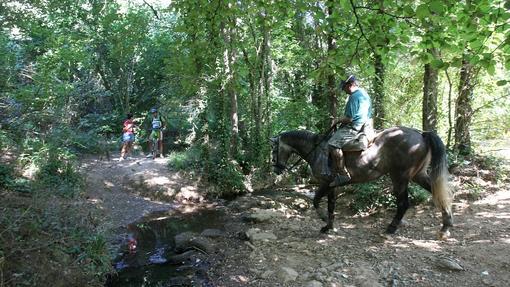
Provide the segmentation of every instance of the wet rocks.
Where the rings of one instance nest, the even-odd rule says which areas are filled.
[[[184,232],[179,234],[174,237],[175,243],[175,251],[179,253],[192,249],[198,250],[210,254],[216,251],[216,248],[213,243],[209,238],[201,236],[196,233],[192,232]]]
[[[321,282],[314,280],[307,282],[305,286],[308,287],[323,287],[323,284]]]
[[[280,267],[280,268],[276,274],[278,278],[282,281],[286,283],[291,281],[295,281],[297,279],[298,275],[297,270],[296,272],[293,268],[287,267]]]
[[[201,232],[200,236],[205,237],[213,238],[217,238],[225,236],[224,232],[218,229],[206,229]]]
[[[257,242],[258,241],[273,241],[277,239],[276,235],[271,232],[265,231],[260,230],[262,229],[256,228],[250,228],[250,229],[246,231],[246,237],[253,243]]]
[[[254,208],[249,212],[245,213],[242,217],[244,221],[249,222],[259,223],[264,222],[268,222],[278,217],[279,213],[273,210],[266,209],[262,209]]]
[[[454,260],[454,259],[446,257],[440,257],[436,259],[436,262],[437,266],[443,269],[445,269],[455,271],[463,271],[464,269],[461,265]]]
[[[205,255],[198,251],[194,250],[189,250],[182,253],[171,256],[168,258],[167,263],[176,265],[181,264],[190,264],[194,263],[197,259],[204,260]]]

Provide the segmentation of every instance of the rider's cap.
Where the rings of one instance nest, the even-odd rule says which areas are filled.
[[[150,112],[153,113],[157,112],[157,108],[153,107],[154,108],[151,108]]]
[[[342,80],[340,86],[341,89],[343,90],[348,83],[352,83],[356,81],[356,79],[354,75],[349,75],[346,80]]]

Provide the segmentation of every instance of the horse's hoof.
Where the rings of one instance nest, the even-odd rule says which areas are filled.
[[[445,230],[447,231],[439,231],[437,235],[439,240],[446,241],[450,237],[450,233],[449,230]]]
[[[328,232],[331,228],[329,226],[325,226],[321,228],[320,232],[324,234]]]
[[[398,227],[390,224],[387,228],[386,231],[389,234],[394,234],[396,232],[397,228]]]

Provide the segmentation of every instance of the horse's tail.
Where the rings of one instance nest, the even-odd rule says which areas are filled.
[[[423,132],[423,136],[429,147],[431,154],[431,163],[430,161],[431,171],[430,175],[431,181],[432,195],[435,205],[445,211],[451,214],[451,210],[453,195],[449,187],[448,180],[449,175],[447,167],[447,158],[446,149],[441,139],[433,132]]]

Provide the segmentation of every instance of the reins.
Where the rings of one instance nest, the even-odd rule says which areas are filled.
[[[283,171],[291,171],[300,163],[303,158],[307,158],[311,153],[315,151],[315,150],[328,136],[335,127],[336,129],[336,125],[332,125],[327,131],[324,135],[305,156],[301,157],[289,168],[286,167],[280,164],[277,159],[277,164],[273,166],[283,169]]]

